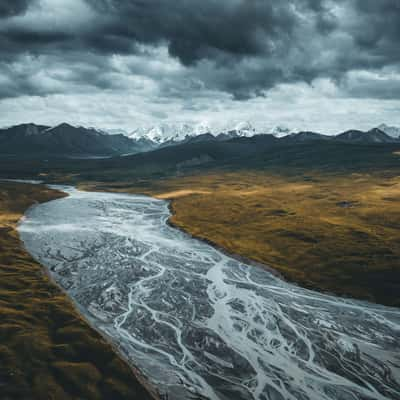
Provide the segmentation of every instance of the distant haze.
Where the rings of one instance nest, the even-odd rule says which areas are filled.
[[[173,124],[210,126],[218,130],[249,120],[257,131],[268,131],[277,126],[284,126],[292,130],[311,130],[331,134],[353,128],[366,130],[384,123],[390,126],[400,126],[400,2],[395,0],[289,0],[284,2],[261,0],[35,0],[1,0],[0,5],[0,127],[27,122],[49,125],[65,122],[108,129],[122,129],[130,133],[137,128]]]

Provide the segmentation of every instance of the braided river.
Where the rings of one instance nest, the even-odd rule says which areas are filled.
[[[308,290],[282,280],[267,270],[241,262],[166,224],[170,214],[167,202],[146,196],[78,191],[74,187],[53,186],[66,192],[70,196],[31,207],[19,225],[19,232],[27,250],[46,267],[53,278],[69,295],[85,318],[115,346],[133,366],[137,367],[158,390],[170,399],[251,400],[309,400],[400,399],[400,310],[365,302],[341,298]]]

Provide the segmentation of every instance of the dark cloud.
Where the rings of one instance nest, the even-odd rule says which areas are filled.
[[[0,18],[4,18],[13,16],[18,15],[23,13],[27,10],[28,6],[32,1],[28,0],[0,0]]]
[[[0,43],[3,54],[3,59],[18,56],[23,53],[38,54],[36,55],[47,54],[55,51],[59,52],[62,48],[64,44],[72,50],[72,37],[67,33],[59,31],[37,31],[33,30],[28,27],[19,27],[17,28],[11,27],[6,34],[0,34]]]
[[[171,55],[178,57],[183,64],[190,65],[202,59],[216,59],[225,60],[226,56],[241,57],[272,54],[275,50],[276,44],[288,42],[293,34],[293,28],[296,24],[297,17],[292,2],[287,3],[269,2],[262,0],[245,0],[222,1],[208,0],[204,1],[186,0],[167,2],[160,0],[134,1],[100,0],[86,0],[100,13],[108,16],[106,25],[102,28],[108,33],[112,32],[115,38],[127,38],[144,43],[152,44],[167,43]]]
[[[366,0],[357,0],[355,6],[356,14],[349,30],[356,43],[362,51],[368,52],[370,56],[375,58],[375,62],[380,65],[387,62],[400,61],[400,52],[398,44],[400,39],[400,2],[397,0],[382,0],[378,1]]]
[[[363,78],[361,88],[355,91],[348,74],[355,70],[379,71],[390,66],[392,74],[399,71],[400,53],[398,44],[400,40],[400,4],[398,0],[289,0],[284,2],[261,0],[84,0],[88,8],[87,22],[78,23],[81,15],[71,15],[63,23],[41,24],[29,17],[31,10],[49,7],[50,1],[36,0],[0,0],[0,64],[11,82],[17,79],[30,82],[29,76],[23,79],[14,67],[26,53],[53,63],[64,63],[64,67],[72,72],[65,78],[56,78],[63,83],[59,85],[21,84],[4,85],[0,90],[0,97],[8,97],[15,88],[15,96],[25,93],[42,95],[47,90],[65,90],[69,82],[74,91],[78,85],[91,86],[101,89],[123,88],[124,83],[113,76],[115,67],[108,60],[115,54],[144,56],[143,61],[149,61],[141,45],[167,48],[170,56],[185,67],[185,72],[180,75],[160,75],[161,96],[191,96],[193,92],[205,89],[226,92],[239,99],[265,95],[268,90],[282,83],[305,82],[310,83],[317,78],[328,78],[334,80],[342,90],[368,96],[384,98],[386,91],[391,99],[398,91],[389,91],[390,83],[386,82],[379,91],[377,80]],[[128,69],[127,74],[139,74],[157,80],[157,71],[146,71],[145,64]],[[14,21],[12,17],[25,14],[24,21]],[[78,1],[65,0],[65,8]],[[57,0],[58,9],[62,12],[62,0]]]
[[[327,34],[335,29],[336,23],[335,18],[324,0],[293,0],[286,2],[269,2],[264,0],[202,1],[189,0],[170,2],[159,0],[135,1],[99,0],[86,0],[99,14],[108,16],[103,21],[101,38],[111,33],[115,41],[126,40],[154,45],[167,44],[170,55],[177,58],[184,65],[194,69],[194,74],[202,79],[205,87],[226,91],[233,94],[238,100],[260,95],[277,83],[308,79],[318,76],[319,70],[303,68],[310,56],[307,52],[307,43],[311,38],[301,36],[310,33],[317,38],[322,34]],[[197,66],[203,61],[214,63],[214,68],[205,72],[203,68]],[[311,32],[303,32],[309,25]],[[102,38],[97,45],[104,43]]]

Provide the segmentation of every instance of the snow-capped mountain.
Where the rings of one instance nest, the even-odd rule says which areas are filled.
[[[278,125],[271,129],[269,128],[258,129],[253,126],[250,122],[246,121],[245,122],[241,122],[237,124],[234,128],[227,130],[223,132],[235,132],[237,136],[247,137],[251,137],[255,135],[270,134],[274,135],[275,137],[280,138],[287,136],[296,131],[291,129],[284,125]]]
[[[400,128],[392,126],[389,126],[385,124],[382,124],[378,126],[378,129],[382,131],[388,135],[394,138],[400,138]]]
[[[145,138],[157,144],[162,144],[168,142],[179,142],[189,138],[209,133],[215,136],[217,136],[222,133],[230,133],[234,132],[236,136],[251,137],[258,133],[254,127],[252,126],[250,122],[244,121],[223,129],[215,127],[211,127],[206,123],[193,124],[183,123],[177,124],[169,123],[148,127],[141,127],[137,128],[127,136],[133,139],[137,140],[141,138]]]
[[[247,137],[251,137],[258,133],[257,132],[257,131],[249,121],[242,121],[244,122],[239,122],[234,128],[229,130],[229,131],[233,131],[238,135],[236,136]]]
[[[211,134],[216,137],[220,135],[235,137],[250,137],[261,134],[271,134],[279,138],[286,136],[294,131],[285,126],[277,126],[271,130],[267,129],[260,130],[256,128],[248,121],[243,121],[227,125],[223,128],[220,126],[211,126],[206,123],[193,124],[187,123],[167,123],[146,127],[138,127],[128,135],[132,139],[137,140],[142,139],[146,139],[155,144],[160,145],[179,142],[201,135],[207,134]]]
[[[138,140],[142,138],[147,139],[153,142],[158,144],[162,144],[166,142],[178,142],[183,140],[187,138],[210,132],[210,128],[206,125],[202,124],[195,125],[191,125],[184,123],[179,124],[162,124],[154,126],[148,127],[140,127],[135,130],[128,136],[133,139]]]
[[[280,138],[290,135],[292,132],[293,134],[293,130],[291,130],[286,126],[275,126],[270,132],[270,134],[274,135],[275,137]]]

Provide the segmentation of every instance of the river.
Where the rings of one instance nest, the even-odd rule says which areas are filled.
[[[203,397],[214,400],[307,400],[400,399],[400,310],[360,301],[340,298],[304,289],[283,281],[266,270],[242,263],[168,225],[169,210],[167,202],[144,196],[122,194],[83,192],[70,187],[55,187],[67,192],[70,196],[29,208],[19,227],[20,235],[28,251],[49,270],[52,276],[74,301],[81,313],[121,351],[130,362],[142,371],[161,393],[168,393],[171,400]]]

